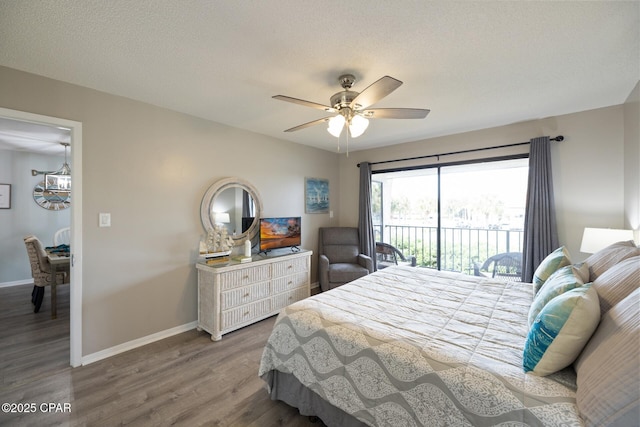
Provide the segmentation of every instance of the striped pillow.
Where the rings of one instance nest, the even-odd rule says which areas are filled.
[[[610,268],[627,258],[640,255],[640,248],[638,248],[633,240],[614,243],[589,256],[584,262],[589,266],[590,274],[590,281],[594,281],[598,277]]]
[[[564,246],[562,246],[551,253],[542,261],[535,271],[533,276],[534,292],[534,296],[538,292],[544,283],[554,272],[560,268],[571,264],[569,253]]]
[[[622,300],[640,286],[640,256],[635,256],[624,260],[610,268],[593,281],[593,285],[599,295],[601,314],[604,315],[612,307]]]
[[[589,283],[581,287],[570,290],[552,299],[537,316],[528,334],[523,353],[523,365],[525,372],[530,372],[539,376],[545,376],[558,371],[570,365],[578,356],[597,327],[600,320],[600,312],[597,292]]]
[[[602,318],[601,322],[593,336],[576,361],[575,366],[577,377],[577,390],[576,397],[578,409],[587,427],[608,425],[625,426],[637,425],[640,411],[640,402],[638,395],[640,388],[640,377],[638,365],[638,349],[640,345],[640,288],[636,290],[609,310]]]

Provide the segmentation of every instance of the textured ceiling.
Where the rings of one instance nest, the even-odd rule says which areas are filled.
[[[623,103],[640,78],[640,2],[602,1],[577,2],[539,1],[515,2],[469,1],[333,1],[265,0],[261,1],[159,0],[12,0],[0,2],[0,65],[22,70],[131,98],[262,134],[334,151],[338,143],[321,125],[286,134],[282,130],[326,116],[325,112],[272,99],[272,95],[281,94],[324,104],[341,89],[336,78],[345,71],[356,75],[354,90],[360,91],[386,74],[405,82],[402,86],[373,107],[429,108],[431,112],[425,120],[373,120],[365,134],[349,144],[352,151],[514,123]]]

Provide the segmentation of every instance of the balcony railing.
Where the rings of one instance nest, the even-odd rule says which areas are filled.
[[[520,230],[511,230],[480,228],[456,228],[442,227],[441,232],[441,252],[439,269],[443,270],[456,271],[474,275],[474,263],[482,263],[492,255],[505,252],[522,252],[524,232]],[[383,241],[396,247],[406,255],[415,255],[418,266],[433,268],[438,268],[438,227],[398,225],[374,225],[376,241]]]

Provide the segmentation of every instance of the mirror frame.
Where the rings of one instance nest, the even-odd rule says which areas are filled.
[[[248,192],[251,196],[255,205],[255,218],[250,227],[245,232],[234,235],[230,235],[234,242],[234,246],[238,246],[244,243],[245,240],[253,238],[258,231],[262,209],[262,202],[259,193],[255,187],[247,181],[237,177],[231,177],[217,181],[208,188],[203,197],[200,211],[201,219],[205,232],[214,226],[215,222],[212,217],[212,206],[216,196],[220,195],[225,190],[231,188],[239,187]]]

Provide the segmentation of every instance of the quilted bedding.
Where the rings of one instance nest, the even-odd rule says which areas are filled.
[[[286,382],[273,380],[278,374],[291,375],[306,389],[362,424],[376,426],[419,426],[423,425],[582,426],[575,402],[575,374],[572,367],[545,378],[523,373],[522,354],[527,331],[527,314],[533,297],[531,284],[498,282],[490,279],[428,269],[398,266],[384,269],[350,283],[291,305],[280,313],[262,356],[259,373],[271,390]]]

